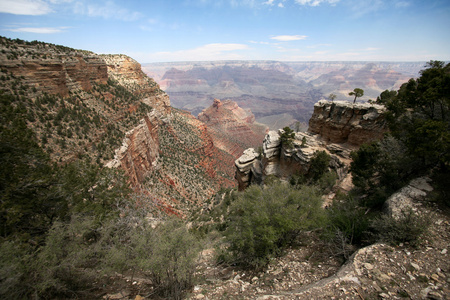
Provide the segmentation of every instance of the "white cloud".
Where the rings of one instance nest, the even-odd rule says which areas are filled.
[[[295,2],[301,5],[318,6],[323,3],[327,3],[333,5],[341,0],[295,0]]]
[[[348,4],[353,13],[350,15],[354,18],[359,18],[365,15],[370,14],[383,9],[386,8],[386,3],[382,0],[352,0],[354,1],[350,1],[346,4]]]
[[[263,4],[273,6],[274,5],[274,1],[276,0],[269,0],[265,2],[263,2]]]
[[[127,9],[119,6],[112,1],[108,1],[103,4],[91,3],[78,7],[78,11],[91,17],[101,17],[107,19],[117,19],[127,21],[133,21],[138,19],[142,17],[142,14],[139,12],[134,12]]]
[[[307,38],[307,36],[303,35],[279,35],[281,36],[276,36],[269,38],[271,39],[286,42],[286,41],[290,41],[303,40]]]
[[[238,52],[250,49],[246,44],[234,44],[214,43],[212,44],[208,44],[192,49],[183,50],[168,52],[146,53],[128,53],[140,62],[163,61],[182,61],[215,60],[234,60],[245,59],[245,57]]]
[[[364,51],[376,51],[381,49],[379,48],[373,47],[369,47],[364,49],[362,50]]]
[[[280,2],[278,5],[279,8],[284,8],[284,4]]]
[[[70,27],[23,27],[25,28],[21,28],[9,29],[9,31],[16,32],[26,32],[31,33],[46,34],[50,34],[64,32],[64,30]]]
[[[307,48],[311,48],[312,49],[322,47],[329,47],[333,45],[331,44],[327,44],[323,43],[325,44],[321,44],[311,45],[307,46]]]
[[[395,7],[398,8],[403,8],[408,7],[412,4],[410,2],[404,1],[399,1],[395,3]]]
[[[49,4],[41,0],[0,0],[0,13],[6,13],[20,15],[44,15],[52,12],[52,10],[49,5]]]

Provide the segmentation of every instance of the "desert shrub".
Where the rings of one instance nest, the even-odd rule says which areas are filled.
[[[359,150],[351,153],[352,161],[350,169],[352,173],[354,184],[360,194],[367,195],[361,199],[364,205],[371,208],[381,208],[388,196],[406,184],[413,176],[418,176],[415,168],[417,161],[407,153],[405,146],[402,142],[390,136],[386,136],[383,140],[369,144],[362,145]]]
[[[111,228],[108,239],[111,241],[107,243],[111,245],[104,259],[105,269],[122,273],[128,270],[132,270],[132,276],[137,271],[141,272],[150,278],[154,285],[155,291],[158,295],[172,299],[180,299],[184,296],[185,292],[193,286],[194,282],[194,273],[199,253],[201,249],[199,240],[192,233],[188,231],[185,225],[182,221],[175,219],[170,219],[159,224],[154,229],[147,222],[142,222],[136,227],[126,229],[128,225],[124,224]]]
[[[99,226],[93,217],[73,216],[69,223],[55,222],[48,234],[44,246],[42,246],[32,263],[33,285],[32,289],[34,294],[45,298],[74,297],[81,297],[88,294],[88,292],[98,275],[94,268],[98,267],[98,258],[100,253],[94,245],[97,241]]]
[[[226,221],[227,227],[224,233],[227,245],[226,249],[219,254],[219,259],[232,264],[237,264],[243,267],[258,269],[266,265],[272,257],[281,254],[282,250],[292,243],[301,231],[319,227],[322,221],[321,199],[315,187],[306,186],[299,190],[294,189],[288,185],[279,183],[262,187],[254,185],[247,188],[244,192],[240,193],[235,201],[231,203]]]
[[[29,290],[27,274],[29,274],[30,256],[20,243],[10,240],[8,241],[1,241],[0,246],[0,297],[3,299],[25,299]]]
[[[153,230],[150,252],[146,251],[145,243],[138,243],[138,249],[139,257],[144,258],[150,256],[151,258],[147,260],[142,260],[137,264],[145,270],[149,272],[153,282],[157,284],[157,288],[163,296],[169,297],[172,299],[181,299],[186,291],[193,287],[194,279],[194,273],[200,249],[199,241],[190,233],[181,221],[172,219],[162,224]]]
[[[442,169],[438,171],[436,171],[433,175],[433,185],[435,188],[433,192],[433,195],[435,200],[448,206],[450,206],[450,185],[448,184],[450,181],[450,173],[448,169],[448,167],[442,167]]]
[[[397,218],[384,214],[374,219],[371,223],[371,227],[375,233],[375,237],[379,240],[393,245],[397,245],[401,243],[407,243],[416,248],[420,243],[421,239],[427,231],[430,224],[430,218],[426,215],[420,215],[411,210],[402,211],[401,216]]]
[[[322,176],[323,175],[327,172],[331,157],[324,151],[316,151],[312,159],[311,158],[310,166],[308,172],[308,176],[309,176],[315,181],[319,180]]]
[[[350,256],[353,248],[352,245],[360,245],[364,243],[364,240],[369,229],[370,217],[366,208],[360,206],[357,200],[351,196],[345,196],[341,197],[337,197],[333,202],[332,205],[327,208],[327,225],[324,229],[323,236],[324,240],[329,244],[332,255],[341,256],[346,259]]]

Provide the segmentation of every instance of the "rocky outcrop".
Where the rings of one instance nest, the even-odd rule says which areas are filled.
[[[68,96],[70,91],[78,90],[91,91],[93,83],[102,84],[106,84],[108,77],[106,64],[99,56],[92,53],[84,53],[80,51],[68,51],[64,53],[58,53],[48,50],[45,55],[33,46],[23,45],[17,49],[1,48],[5,52],[0,53],[0,59],[3,69],[23,78],[24,83],[42,92],[64,96]],[[24,53],[23,57],[15,59],[12,58],[13,53],[17,55]]]
[[[417,211],[418,207],[421,203],[421,201],[425,199],[429,193],[433,191],[433,187],[430,185],[431,179],[427,177],[421,177],[413,180],[406,186],[402,188],[398,191],[390,196],[386,201],[384,205],[385,210],[388,215],[396,219],[398,219],[402,217],[404,213],[408,213],[410,211]]]
[[[261,184],[267,176],[275,176],[282,179],[288,179],[294,175],[304,175],[308,173],[311,160],[317,151],[324,151],[329,154],[331,158],[329,168],[334,170],[337,174],[340,182],[341,188],[347,190],[351,187],[351,178],[348,171],[351,160],[350,152],[363,143],[373,141],[381,138],[386,129],[383,106],[367,104],[354,104],[339,101],[333,102],[322,100],[314,105],[314,113],[311,118],[309,131],[296,133],[292,148],[287,148],[281,144],[280,139],[283,130],[271,131],[267,134],[263,142],[261,155],[256,155],[254,151],[246,150],[243,155],[235,161],[236,171],[236,178],[240,191],[253,183]]]
[[[288,179],[294,175],[306,175],[309,170],[311,160],[317,151],[324,151],[329,154],[331,158],[329,167],[337,173],[340,181],[346,178],[350,161],[349,155],[350,151],[335,144],[326,145],[320,138],[309,133],[296,133],[292,148],[288,148],[282,145],[280,141],[280,136],[284,131],[281,129],[277,131],[270,131],[266,136],[263,142],[262,153],[258,154],[254,149],[247,149],[242,156],[235,161],[236,173],[235,177],[238,183],[239,190],[243,190],[251,184],[261,184],[267,176],[274,176],[284,180]]]
[[[140,187],[146,177],[157,165],[160,151],[158,133],[158,128],[160,122],[154,113],[150,113],[145,118],[141,120],[140,124],[128,132],[126,134],[121,147],[117,149],[114,159],[107,164],[107,167],[118,167],[122,168],[129,179],[133,187]]]
[[[170,101],[168,95],[160,89],[157,83],[143,72],[139,63],[125,55],[99,55],[89,51],[79,50],[61,46],[38,42],[17,42],[0,36],[0,61],[3,73],[10,74],[21,78],[21,84],[34,90],[36,95],[44,93],[53,94],[65,97],[77,92],[92,92],[95,85],[106,85],[110,79],[116,81],[139,97],[140,101],[164,113],[170,112]]]
[[[314,105],[314,112],[310,119],[308,131],[314,134],[318,134],[322,139],[328,143],[347,143],[354,146],[359,146],[367,142],[380,139],[387,130],[384,114],[385,110],[384,106],[366,103],[360,103],[354,104],[344,101],[332,101],[321,100]]]

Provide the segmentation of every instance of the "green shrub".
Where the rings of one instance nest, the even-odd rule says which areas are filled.
[[[95,247],[91,246],[96,242],[96,233],[98,226],[93,217],[89,217],[73,216],[70,223],[55,222],[47,236],[45,245],[40,250],[32,264],[33,272],[34,276],[33,281],[33,287],[34,293],[45,298],[71,297],[76,294],[79,297],[85,294],[93,287],[93,283],[98,275],[94,268],[98,266],[98,261],[95,259],[99,254]]]
[[[225,232],[225,237],[228,247],[220,254],[219,259],[245,267],[257,269],[266,265],[272,257],[281,254],[282,250],[291,244],[302,230],[317,228],[323,220],[320,196],[315,188],[306,186],[299,190],[294,189],[287,185],[278,183],[267,186],[263,188],[255,185],[250,187],[238,195],[237,199],[231,203],[227,217],[227,228]]]
[[[25,299],[29,290],[29,282],[27,276],[30,270],[29,266],[31,261],[30,260],[26,250],[17,241],[0,241],[0,297],[3,299]]]
[[[359,206],[358,201],[351,196],[346,196],[342,199],[338,199],[334,200],[331,206],[327,210],[327,220],[328,224],[325,229],[323,236],[326,242],[328,242],[331,247],[331,251],[334,255],[341,256],[346,260],[351,254],[351,249],[350,245],[360,245],[363,243],[369,228],[370,220],[370,216],[365,208]]]
[[[419,215],[411,210],[406,211],[402,211],[402,215],[398,218],[394,218],[388,215],[383,215],[374,219],[371,224],[378,240],[394,245],[397,245],[401,243],[407,243],[416,248],[420,243],[421,239],[427,231],[431,220],[428,215]]]
[[[150,273],[150,276],[162,295],[174,299],[181,299],[186,291],[193,287],[194,273],[200,248],[199,241],[190,233],[181,221],[172,219],[155,228],[151,242],[150,252],[146,251],[145,244],[138,244],[138,252],[142,258],[151,257],[146,260],[141,260],[138,264]]]
[[[325,151],[316,151],[314,154],[313,158],[311,159],[310,166],[308,172],[308,176],[309,176],[315,181],[319,180],[327,171],[331,158]]]
[[[139,226],[131,228],[126,224],[111,227],[107,244],[111,245],[104,259],[105,269],[122,273],[131,270],[133,274],[137,271],[142,272],[152,280],[155,290],[158,295],[172,299],[181,299],[188,289],[192,288],[194,281],[194,273],[199,253],[201,249],[200,244],[196,237],[188,231],[185,225],[182,221],[175,219],[169,219],[152,228],[147,222],[138,222]]]
[[[370,144],[362,145],[359,150],[351,153],[352,161],[350,168],[353,178],[353,182],[358,191],[362,194],[368,195],[362,199],[362,203],[369,208],[381,208],[388,196],[406,184],[413,176],[417,176],[418,172],[415,168],[417,161],[412,157],[408,155],[404,144],[400,141],[390,136],[388,136],[381,140]]]
[[[293,141],[295,137],[295,132],[289,127],[284,127],[283,130],[282,134],[280,136],[281,145],[284,147],[288,148],[288,149],[293,147]]]

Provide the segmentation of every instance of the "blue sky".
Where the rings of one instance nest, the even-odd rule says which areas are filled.
[[[339,61],[409,61],[450,60],[450,0],[239,0],[95,0],[0,0],[0,35],[27,40],[38,40],[101,53],[121,53],[129,55],[141,63],[152,62],[222,60]]]

